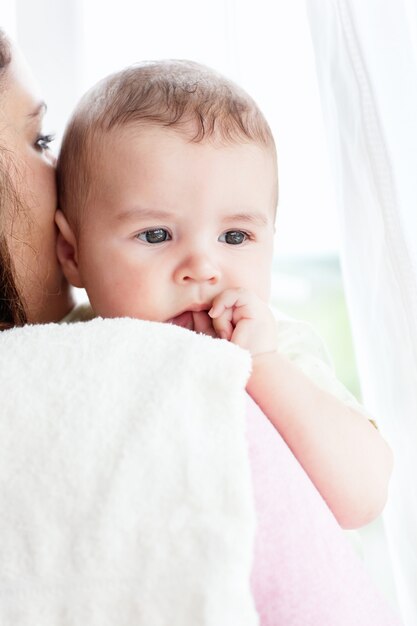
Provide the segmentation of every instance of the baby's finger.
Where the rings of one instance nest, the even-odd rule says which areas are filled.
[[[212,324],[215,329],[218,336],[224,339],[230,340],[233,332],[233,308],[225,308],[217,299],[217,304],[213,301],[212,309],[208,312],[212,319]],[[213,309],[214,307],[215,316],[213,316]]]
[[[234,327],[231,318],[232,310],[228,309],[220,316],[211,320],[218,337],[230,341],[233,333]]]
[[[239,289],[227,289],[214,298],[211,308],[209,312],[210,317],[215,318],[219,317],[225,309],[242,307],[248,304],[251,300],[251,295],[246,289]]]
[[[250,321],[246,320],[247,319],[242,319],[239,324],[235,326],[231,340],[232,342],[244,348],[249,348],[250,330]]]

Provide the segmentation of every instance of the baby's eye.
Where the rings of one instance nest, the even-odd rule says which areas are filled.
[[[156,244],[164,242],[173,239],[169,233],[166,229],[160,228],[152,229],[136,234],[136,238],[147,243]]]
[[[220,234],[219,240],[228,244],[237,245],[241,244],[249,238],[248,234],[243,231],[235,230],[237,231],[227,231],[221,235]]]
[[[35,142],[35,147],[40,150],[43,151],[48,149],[52,141],[54,141],[55,137],[53,134],[49,134],[45,135],[43,134],[39,134],[36,139]]]

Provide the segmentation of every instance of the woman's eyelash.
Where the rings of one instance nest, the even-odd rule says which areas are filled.
[[[43,150],[47,150],[52,142],[53,142],[55,138],[55,134],[39,134],[36,139],[35,144],[39,149]]]

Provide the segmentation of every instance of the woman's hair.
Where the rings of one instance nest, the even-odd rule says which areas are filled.
[[[27,320],[22,300],[19,295],[13,274],[13,265],[7,243],[4,226],[6,216],[17,212],[20,202],[10,175],[11,167],[11,156],[2,145],[0,136],[0,330],[24,324]],[[0,102],[6,86],[6,72],[11,60],[11,52],[9,43],[4,32],[0,28]]]
[[[167,127],[179,133],[192,142],[212,141],[227,143],[254,142],[267,147],[275,155],[275,144],[269,125],[256,103],[242,88],[210,68],[191,61],[182,60],[147,61],[131,66],[105,78],[88,91],[78,105],[67,127],[62,144],[57,168],[58,180],[59,204],[77,230],[83,209],[93,186],[96,157],[105,134],[115,129],[130,125]]]

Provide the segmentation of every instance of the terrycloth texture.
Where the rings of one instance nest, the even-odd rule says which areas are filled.
[[[134,320],[95,320],[86,323],[28,327],[0,333],[0,374],[2,385],[2,405],[0,415],[0,625],[10,626],[255,626],[258,622],[249,584],[254,532],[253,498],[245,434],[245,386],[250,366],[249,355],[233,345],[172,326]]]
[[[248,442],[258,523],[255,544],[254,567],[252,573],[252,588],[262,626],[400,626],[400,621],[374,587],[357,556],[323,500],[285,443],[254,402],[248,396]]]
[[[232,345],[171,326],[128,320],[96,320],[82,324],[29,327],[0,333],[0,371],[3,393],[0,421],[0,626],[250,626],[258,624],[249,587],[253,552],[252,589],[262,626],[395,626],[399,623],[376,593],[329,510],[277,432],[250,398],[245,424],[246,396],[243,391],[249,368],[248,355]],[[252,517],[255,502],[258,521],[255,540]]]

